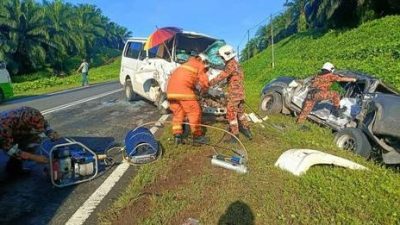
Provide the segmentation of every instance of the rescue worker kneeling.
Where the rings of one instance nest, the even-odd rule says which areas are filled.
[[[203,144],[208,143],[208,139],[204,135],[200,126],[201,122],[202,112],[195,90],[197,85],[200,87],[202,92],[206,92],[209,86],[208,81],[206,61],[207,61],[207,56],[202,53],[194,57],[190,57],[188,61],[180,66],[174,71],[169,79],[167,89],[167,96],[173,116],[172,123],[172,129],[175,139],[175,144],[181,144],[182,140],[183,128],[182,124],[186,117],[188,119],[193,137],[193,144]]]
[[[25,174],[29,171],[23,169],[23,160],[31,160],[40,163],[47,163],[48,159],[44,156],[35,154],[36,147],[38,146],[42,138],[46,136],[54,140],[59,138],[59,135],[53,130],[52,130],[42,114],[36,109],[29,107],[21,107],[16,109],[5,111],[0,114],[0,148],[6,152],[10,157],[10,158],[6,166],[6,172],[10,175],[21,175]]]

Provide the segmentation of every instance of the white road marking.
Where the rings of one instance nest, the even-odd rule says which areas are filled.
[[[77,88],[73,88],[65,90],[54,92],[46,94],[44,95],[47,96],[51,96],[55,95],[69,92],[74,91],[75,91],[88,88],[89,87],[75,87]],[[116,83],[119,81],[109,81],[107,82],[97,83],[89,86],[92,88],[98,86],[109,84]]]
[[[127,170],[129,167],[129,163],[123,162],[117,167],[97,189],[83,204],[71,217],[67,222],[66,225],[81,225],[86,221],[102,200],[111,190]],[[161,123],[165,121],[168,117],[168,115],[163,115],[158,121]],[[150,128],[150,131],[154,134],[158,130],[157,126]]]
[[[86,102],[103,97],[114,93],[119,92],[123,90],[122,88],[115,90],[104,93],[86,98],[73,102],[62,105],[52,108],[41,111],[42,114],[44,115],[57,111],[71,107]]]

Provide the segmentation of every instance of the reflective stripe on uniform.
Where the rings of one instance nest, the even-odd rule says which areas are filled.
[[[174,130],[182,130],[182,126],[180,125],[173,125],[172,128]]]
[[[198,70],[196,68],[186,65],[181,65],[181,67],[189,71],[194,73],[198,73]]]
[[[173,94],[169,93],[168,95],[167,93],[167,98],[170,100],[197,100],[197,98],[195,94]]]
[[[238,121],[237,120],[233,120],[228,123],[231,125],[238,125]]]

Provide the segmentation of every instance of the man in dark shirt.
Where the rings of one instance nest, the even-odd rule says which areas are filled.
[[[336,110],[335,114],[337,114],[340,106],[340,96],[337,92],[329,90],[334,82],[338,81],[347,82],[354,82],[357,80],[354,78],[344,77],[333,73],[335,68],[333,64],[328,62],[323,65],[320,73],[312,80],[311,88],[308,93],[301,112],[297,120],[298,123],[302,123],[304,122],[316,103],[320,101],[327,100],[331,101]]]

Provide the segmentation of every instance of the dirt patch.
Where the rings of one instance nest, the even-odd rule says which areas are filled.
[[[128,207],[122,210],[120,214],[117,218],[112,224],[125,225],[139,224],[140,218],[143,218],[149,215],[151,207],[150,196],[151,195],[145,194],[144,194],[133,200],[132,201]]]
[[[188,207],[182,211],[176,214],[171,220],[171,224],[183,224],[188,218],[199,219],[200,219],[201,214],[205,207],[216,204],[216,200],[213,195],[205,194],[201,196],[201,201],[197,202],[196,204],[192,204]],[[224,182],[221,180],[218,185],[219,186],[207,187],[207,190],[204,191],[204,193],[211,193],[216,191],[217,190],[215,189],[220,190],[220,184]],[[226,180],[228,179],[223,179]]]
[[[142,190],[147,190],[141,196],[131,202],[126,208],[122,209],[113,224],[123,225],[128,224],[137,224],[140,219],[146,217],[151,210],[150,196],[161,196],[164,192],[176,189],[189,183],[193,177],[198,176],[204,173],[204,167],[208,165],[211,160],[205,156],[209,153],[205,151],[197,151],[192,154],[187,155],[176,163],[166,175],[162,175],[156,178],[156,181],[147,186]]]
[[[204,152],[199,151],[194,154],[187,155],[184,159],[180,160],[177,164],[175,164],[166,176],[161,176],[157,178],[156,182],[152,184],[148,187],[146,189],[153,193],[157,193],[161,194],[164,190],[172,190],[183,185],[187,184],[194,176],[198,176],[204,173],[203,167],[209,163],[210,159],[206,157],[208,155]]]

